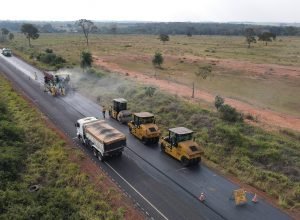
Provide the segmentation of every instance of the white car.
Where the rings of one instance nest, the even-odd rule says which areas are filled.
[[[12,56],[12,52],[11,49],[5,48],[2,49],[2,54],[5,56],[9,57]]]

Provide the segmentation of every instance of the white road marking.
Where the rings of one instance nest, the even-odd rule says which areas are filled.
[[[136,189],[124,178],[112,167],[107,163],[105,161],[105,164],[117,174],[123,181],[127,184],[140,196],[154,209],[165,219],[167,220],[169,219],[148,200]]]
[[[185,167],[181,168],[176,170],[177,172],[183,170],[188,169]]]

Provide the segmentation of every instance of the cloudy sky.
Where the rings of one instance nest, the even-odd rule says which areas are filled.
[[[203,21],[226,22],[236,21],[269,22],[300,22],[300,0],[80,0],[50,0],[46,1],[42,0],[1,0],[0,7],[0,20],[76,20],[83,18],[94,20],[117,21],[186,21],[199,22]]]

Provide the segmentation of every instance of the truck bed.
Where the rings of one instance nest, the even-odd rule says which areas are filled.
[[[91,122],[86,125],[85,126],[85,131],[91,135],[98,141],[104,144],[109,144],[122,140],[126,140],[126,136],[122,133],[116,129],[107,124],[104,120],[96,120],[98,121]]]

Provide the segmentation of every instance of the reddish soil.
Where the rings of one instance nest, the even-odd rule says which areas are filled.
[[[112,72],[123,74],[144,84],[151,84],[157,86],[163,91],[180,96],[191,101],[196,101],[203,100],[210,103],[214,102],[215,95],[209,93],[205,91],[197,90],[195,92],[195,98],[191,100],[191,89],[187,86],[178,83],[156,78],[146,75],[141,72],[128,70],[114,63],[109,62],[106,58],[95,57],[95,63],[100,67]],[[260,126],[262,126],[268,129],[281,128],[286,128],[298,131],[300,131],[300,118],[290,115],[262,108],[256,107],[246,103],[230,98],[226,98],[226,103],[234,107],[245,114],[250,114],[255,117]],[[247,61],[227,60],[209,59],[206,60],[217,63],[222,66],[227,68],[248,70],[252,73],[259,75],[268,73],[275,74],[278,76],[283,76],[287,75],[293,77],[300,77],[300,68],[296,67],[288,67],[272,64],[254,64]],[[195,57],[189,56],[188,59],[192,60],[203,60],[204,58]]]
[[[257,76],[268,75],[283,77],[282,76],[288,77],[286,76],[293,77],[299,77],[300,79],[300,67],[292,66],[286,66],[274,64],[263,64],[253,63],[249,61],[243,61],[231,59],[223,59],[213,58],[201,57],[189,55],[186,55],[181,58],[185,58],[192,63],[196,61],[207,61],[215,64],[220,67],[222,67],[228,69],[238,70],[243,72],[250,73],[253,77],[253,75]]]

